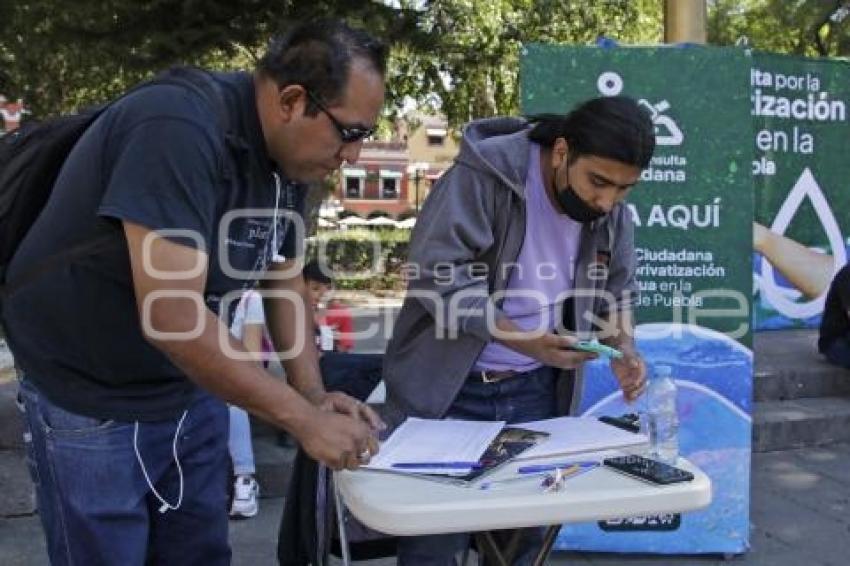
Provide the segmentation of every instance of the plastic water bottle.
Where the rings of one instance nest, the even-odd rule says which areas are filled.
[[[651,456],[657,459],[670,464],[676,464],[679,450],[678,441],[678,434],[679,424],[677,408],[677,387],[672,377],[672,367],[665,365],[655,365],[653,374],[650,378],[647,390],[647,402],[648,424]]]

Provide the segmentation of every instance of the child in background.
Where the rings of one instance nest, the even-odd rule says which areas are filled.
[[[320,352],[332,351],[349,352],[353,346],[353,340],[351,336],[353,329],[353,325],[351,313],[347,306],[329,295],[333,288],[333,279],[324,272],[315,260],[305,265],[303,274],[313,308],[316,331],[317,343]]]
[[[231,518],[247,518],[255,516],[258,512],[259,486],[254,476],[256,472],[252,445],[250,421],[247,412],[237,406],[230,406],[229,450],[233,464],[234,476],[233,497],[230,513]],[[267,339],[262,297],[256,290],[248,290],[243,295],[235,310],[230,332],[235,339],[241,341],[247,351],[253,355],[257,362],[267,366],[268,361],[263,353],[263,342]]]
[[[383,354],[375,354],[353,353],[353,321],[351,313],[347,306],[329,296],[333,289],[333,280],[321,267],[317,262],[313,261],[304,266],[303,274],[315,315],[316,342],[320,356],[320,367],[324,384],[329,391],[341,391],[364,402],[381,380]],[[322,302],[327,299],[326,304],[322,309]]]

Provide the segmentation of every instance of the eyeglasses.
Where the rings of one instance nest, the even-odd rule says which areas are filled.
[[[304,89],[309,98],[331,121],[338,132],[343,143],[353,143],[371,136],[375,133],[376,127],[368,128],[361,126],[348,126],[341,123],[327,108],[309,89]]]

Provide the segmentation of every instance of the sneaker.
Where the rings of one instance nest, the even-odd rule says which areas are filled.
[[[230,512],[230,516],[236,518],[245,518],[254,517],[258,512],[258,504],[259,486],[253,476],[249,475],[241,475],[236,477],[234,485],[234,496]]]

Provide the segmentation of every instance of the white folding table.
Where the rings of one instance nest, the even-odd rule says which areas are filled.
[[[681,457],[676,465],[694,474],[694,480],[668,486],[657,486],[620,474],[602,466],[566,481],[563,491],[545,492],[539,486],[539,479],[501,484],[489,490],[478,489],[479,482],[466,486],[451,485],[407,475],[363,470],[336,472],[334,478],[338,497],[355,517],[368,527],[390,535],[405,536],[476,531],[479,548],[484,544],[484,551],[503,563],[509,564],[490,533],[495,530],[540,526],[548,526],[545,543],[537,562],[543,564],[550,551],[561,524],[696,510],[708,506],[712,498],[711,480],[700,469]],[[619,455],[623,452],[604,453],[510,463],[486,477],[483,481],[492,481],[516,476],[518,466],[558,461],[601,460],[602,456]],[[345,555],[347,543],[341,539]]]

